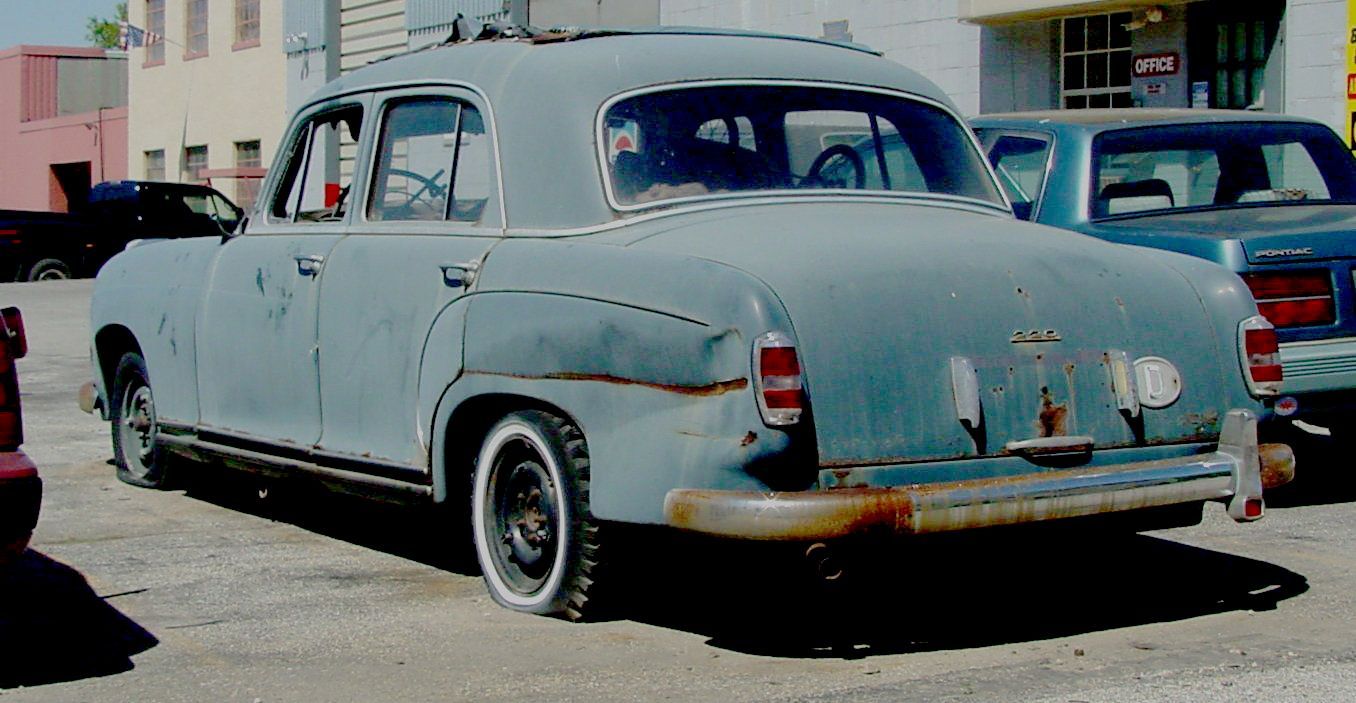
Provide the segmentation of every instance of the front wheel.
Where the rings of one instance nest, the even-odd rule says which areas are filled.
[[[598,573],[599,548],[596,528],[588,509],[589,461],[585,439],[576,427],[553,415],[538,411],[522,411],[508,415],[489,431],[477,459],[471,509],[476,552],[491,596],[503,606],[523,612],[560,616],[577,621],[598,607],[589,601]]]
[[[158,428],[154,400],[144,359],[137,352],[128,352],[120,359],[114,377],[111,416],[112,439],[118,478],[129,485],[152,488],[163,488],[167,486],[166,455],[157,444]]]
[[[63,280],[72,278],[72,271],[66,263],[58,259],[52,258],[38,260],[30,267],[26,279],[31,282],[50,280]]]

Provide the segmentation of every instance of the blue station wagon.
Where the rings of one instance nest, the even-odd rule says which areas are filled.
[[[85,402],[110,419],[118,476],[133,485],[164,487],[185,457],[405,501],[462,505],[491,596],[510,609],[580,618],[599,604],[611,537],[623,525],[659,525],[717,537],[802,543],[821,552],[843,538],[879,539],[1112,513],[1193,523],[1212,501],[1241,523],[1263,517],[1263,487],[1289,481],[1294,464],[1288,446],[1257,444],[1277,361],[1272,330],[1235,274],[1196,257],[1119,245],[1016,220],[977,143],[940,89],[865,48],[801,38],[695,29],[533,31],[490,27],[479,36],[380,62],[330,83],[296,114],[250,218],[231,236],[170,241],[128,249],[101,270],[92,299],[93,377]]]
[[[1215,261],[1240,274],[1256,298],[1261,312],[1276,328],[1285,378],[1274,411],[1278,420],[1301,419],[1329,428],[1336,434],[1351,434],[1356,408],[1356,161],[1329,127],[1307,119],[1239,111],[1112,109],[995,115],[972,119],[1018,216],[1046,224],[1071,229],[1111,241],[1177,251]]]

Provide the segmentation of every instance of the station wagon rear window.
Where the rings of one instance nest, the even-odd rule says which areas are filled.
[[[1094,143],[1093,193],[1089,211],[1094,219],[1188,209],[1210,209],[1290,204],[1304,202],[1356,202],[1356,167],[1342,142],[1328,128],[1313,124],[1269,122],[1161,126],[1113,131],[1098,135]]]
[[[624,98],[610,106],[603,117],[601,138],[613,198],[623,207],[721,195],[800,191],[911,193],[959,197],[1002,206],[1001,197],[966,129],[946,111],[924,102],[882,93],[824,87],[760,84],[681,87]]]

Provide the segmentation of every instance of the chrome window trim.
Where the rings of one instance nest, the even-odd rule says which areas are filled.
[[[969,202],[983,206],[1011,210],[1011,205],[994,172],[983,149],[973,131],[958,113],[942,102],[914,93],[865,85],[831,81],[776,79],[715,79],[695,81],[677,81],[625,91],[606,99],[596,113],[594,133],[598,157],[599,172],[608,204],[616,211],[624,213],[689,202],[756,198],[777,195],[793,198],[808,197],[809,193],[785,189],[748,191],[743,193],[712,194],[663,199],[634,204],[621,204],[614,191],[606,154],[605,119],[609,110],[620,101],[644,95],[682,90],[716,87],[739,87],[758,86],[833,89],[877,94],[921,103],[937,109],[949,116],[968,137],[971,147],[981,163],[1000,202],[947,194],[936,194],[905,191],[816,189],[818,194],[841,192],[876,198],[941,198]]]

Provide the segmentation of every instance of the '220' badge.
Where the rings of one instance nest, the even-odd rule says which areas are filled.
[[[1015,330],[1010,337],[1010,343],[1016,343],[1054,342],[1062,340],[1060,335],[1056,330],[1050,329],[1045,330]]]

